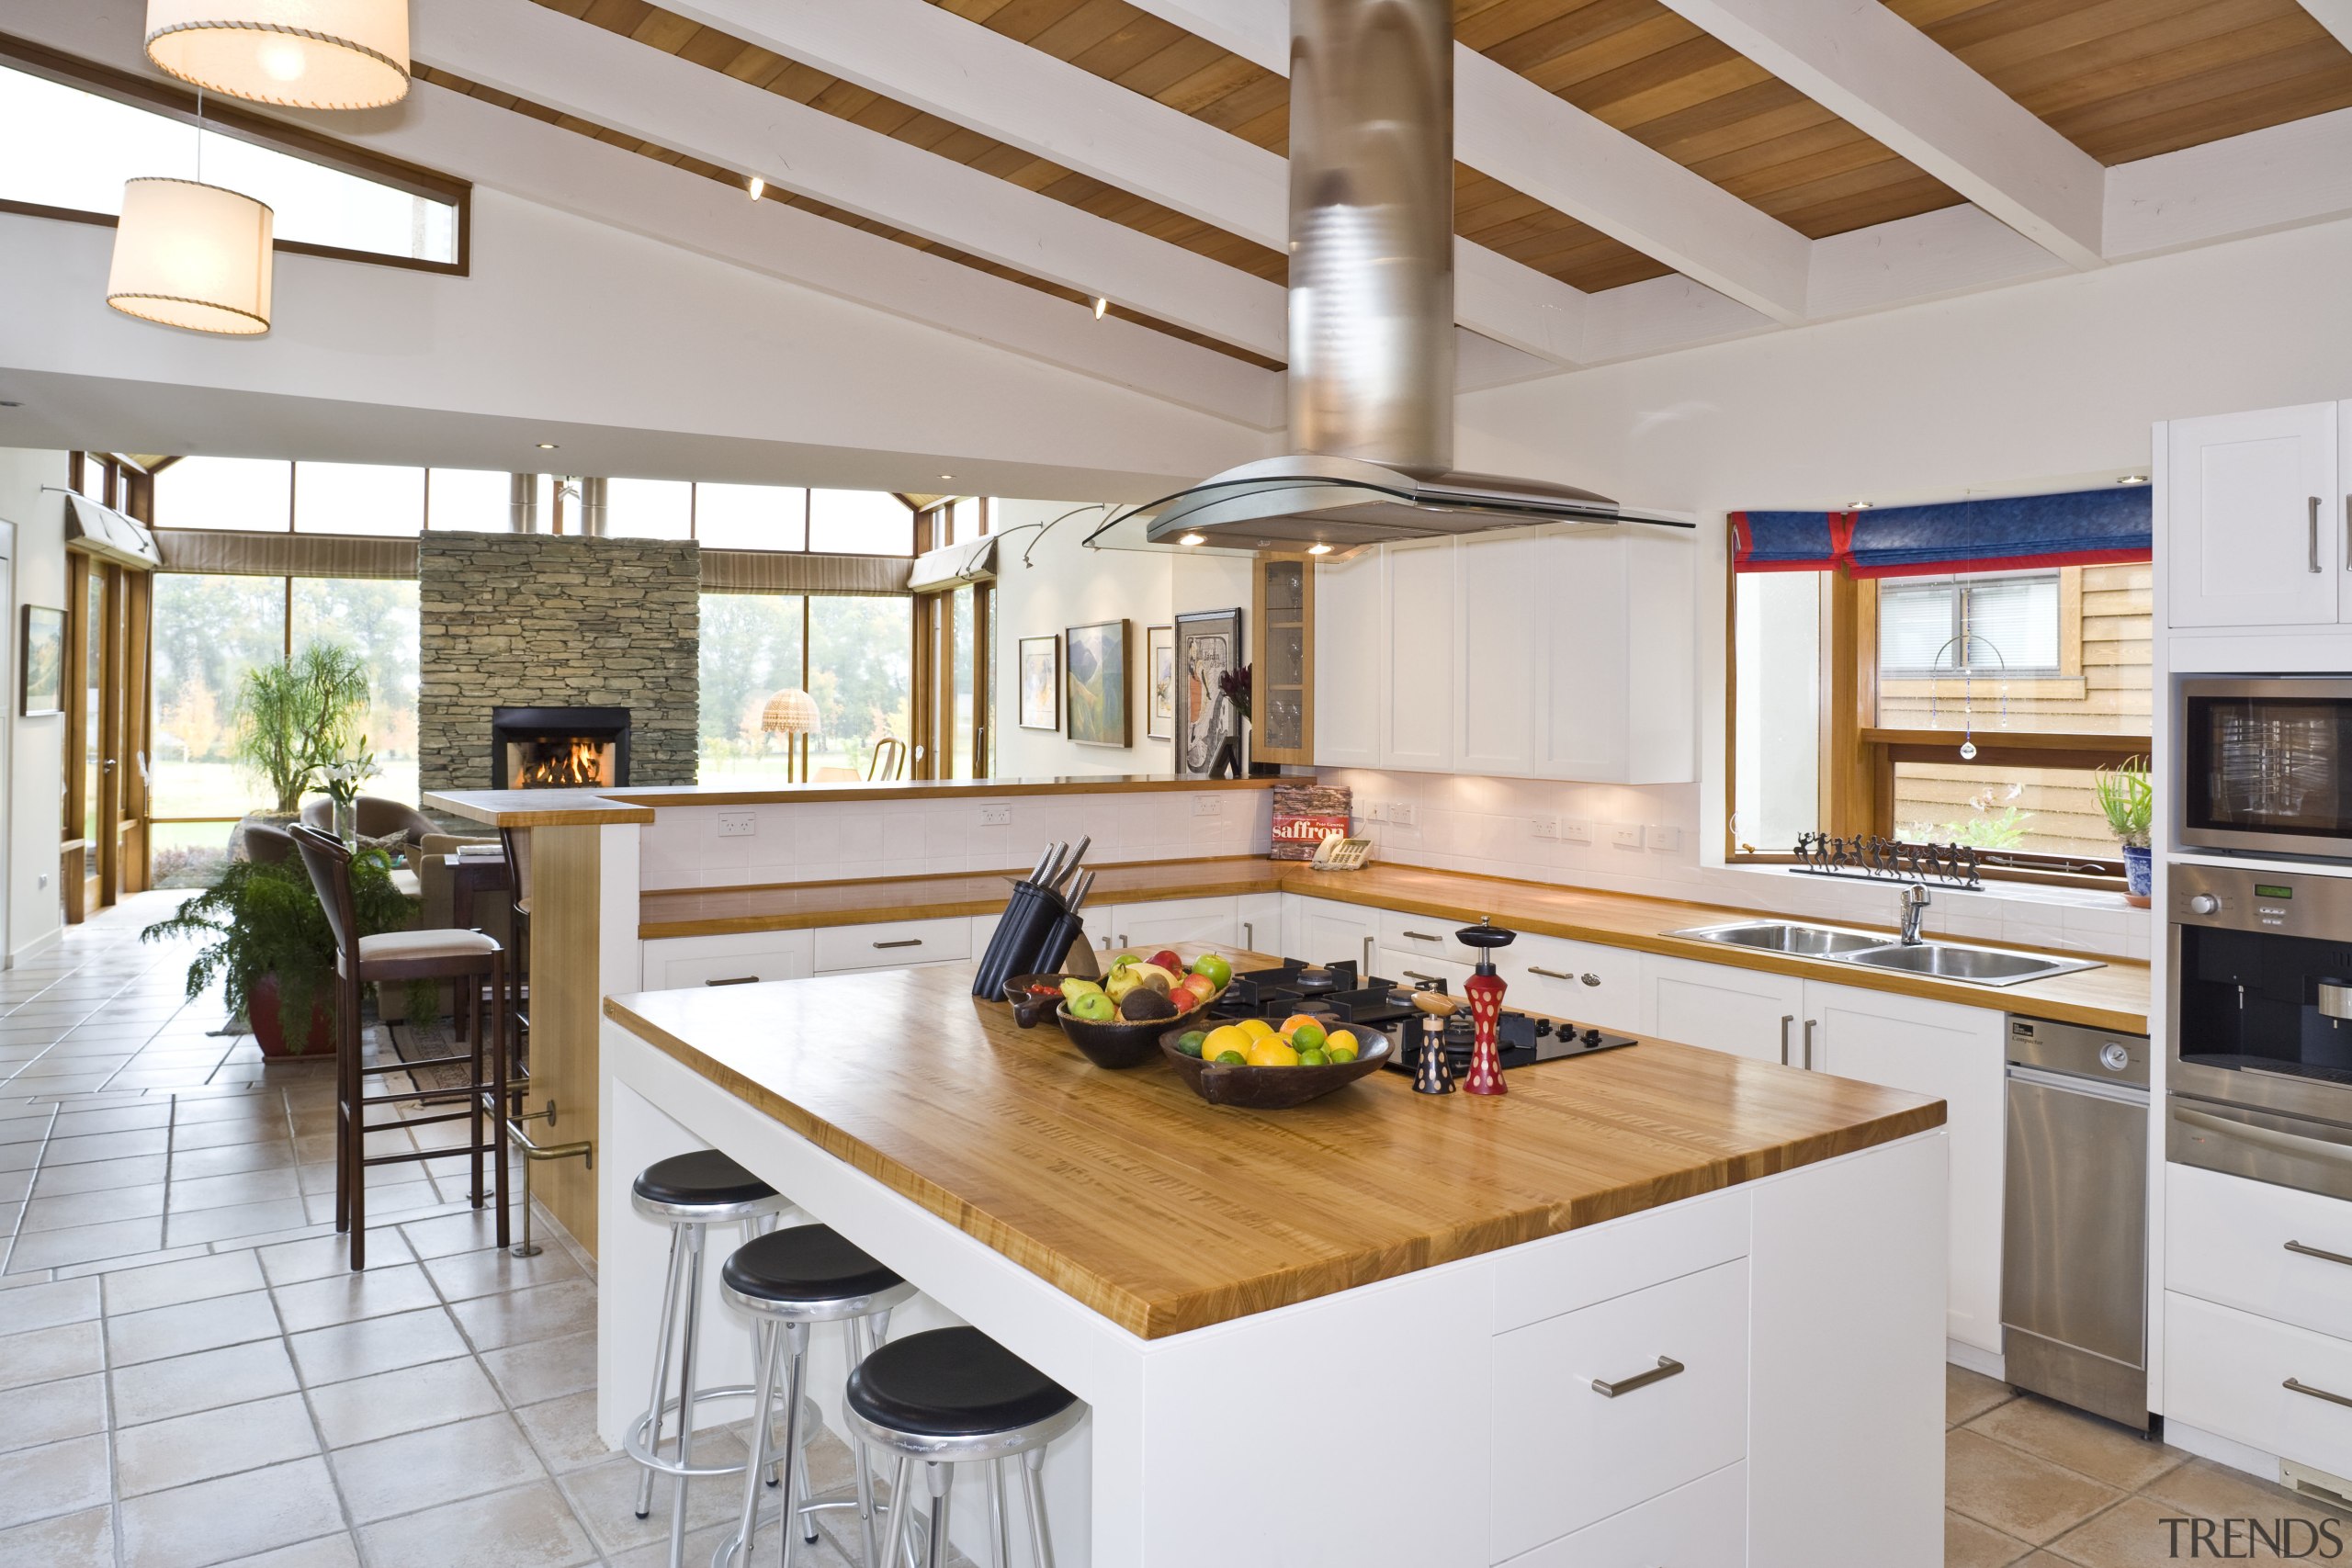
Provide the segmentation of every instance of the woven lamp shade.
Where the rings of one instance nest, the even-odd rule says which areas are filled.
[[[307,108],[354,109],[390,105],[406,96],[410,81],[408,0],[149,0],[145,44],[148,56],[158,68],[208,90],[256,102]]]
[[[763,711],[762,728],[765,733],[790,735],[813,732],[819,726],[818,707],[809,694],[801,689],[787,689],[775,694],[767,702]]]
[[[107,303],[129,315],[194,331],[230,335],[254,335],[269,331],[273,277],[272,209],[241,193],[192,181],[168,178],[135,178],[126,181],[107,289]]]

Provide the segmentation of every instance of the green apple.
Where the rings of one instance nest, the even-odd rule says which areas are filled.
[[[1231,981],[1233,971],[1231,962],[1220,953],[1207,953],[1194,960],[1191,967],[1193,975],[1206,976],[1216,988],[1221,989]]]
[[[1089,994],[1102,994],[1102,987],[1094,981],[1077,977],[1069,977],[1063,981],[1060,989],[1066,1002],[1073,1002],[1082,996]]]
[[[1109,1021],[1115,1016],[1116,1009],[1108,995],[1099,989],[1082,994],[1069,1000],[1066,1005],[1072,1017],[1088,1021]]]

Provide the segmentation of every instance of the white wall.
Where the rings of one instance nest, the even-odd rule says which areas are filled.
[[[6,820],[6,930],[0,939],[11,964],[56,939],[62,927],[57,875],[61,838],[60,797],[65,724],[63,716],[21,717],[17,667],[23,605],[65,606],[64,505],[62,495],[42,486],[64,487],[69,476],[67,453],[0,447],[0,519],[14,525],[13,592],[0,666],[7,721],[5,816]]]
[[[1247,629],[1250,583],[1247,558],[1215,556],[1181,556],[1164,549],[1086,549],[1080,541],[1107,515],[1100,508],[1065,518],[1039,538],[1036,527],[1070,511],[1068,503],[999,500],[994,526],[1004,538],[998,556],[997,776],[1007,777],[1129,773],[1172,775],[1173,740],[1148,739],[1146,686],[1147,627],[1171,625],[1174,613],[1242,607]],[[1123,617],[1131,621],[1130,705],[1135,717],[1133,747],[1119,749],[1077,744],[1060,731],[1019,728],[1018,641],[1026,637],[1064,634],[1068,628]]]

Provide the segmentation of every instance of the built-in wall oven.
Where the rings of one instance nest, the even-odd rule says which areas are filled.
[[[2352,877],[2282,868],[2245,868],[2177,862],[2168,870],[2171,960],[2167,1149],[2171,1160],[2352,1200]]]
[[[2177,833],[2180,845],[2190,850],[2352,859],[2352,679],[2335,675],[2184,679],[2177,690]]]

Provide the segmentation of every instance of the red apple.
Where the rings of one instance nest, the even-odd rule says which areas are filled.
[[[1183,975],[1189,966],[1171,950],[1162,950],[1150,957],[1149,962],[1176,975]]]

